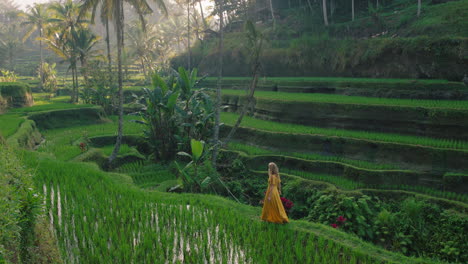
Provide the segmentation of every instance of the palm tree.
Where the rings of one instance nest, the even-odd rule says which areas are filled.
[[[21,25],[26,26],[30,26],[23,38],[23,42],[27,40],[35,31],[39,32],[40,56],[40,67],[41,87],[43,87],[44,80],[43,69],[43,64],[44,64],[42,43],[43,39],[44,30],[47,25],[52,21],[50,18],[46,8],[43,4],[36,4],[29,9],[30,13],[21,13],[21,16],[25,17],[26,21],[22,22]]]
[[[152,11],[146,0],[110,0],[106,1],[94,0],[81,0],[81,12],[87,12],[92,11],[94,14],[100,2],[107,9],[108,14],[112,13],[117,37],[117,54],[118,72],[119,110],[118,133],[114,149],[109,158],[109,164],[112,164],[120,149],[123,135],[123,86],[122,63],[122,52],[124,44],[124,1],[131,5],[136,11],[140,17],[143,26],[145,26],[144,14],[151,13]],[[163,0],[152,0],[157,3],[159,8],[163,13],[167,14],[167,10]]]
[[[95,24],[95,14],[98,7],[100,7],[100,17],[101,23],[105,24],[106,35],[105,42],[106,40],[107,53],[108,69],[110,81],[108,82],[112,83],[112,60],[110,42],[110,35],[109,24],[113,17],[113,12],[116,1],[112,0],[97,0],[95,1],[82,1],[81,9],[80,12],[79,17],[85,17],[88,11],[92,9],[91,16],[91,23]]]
[[[78,77],[77,64],[79,53],[77,47],[76,39],[78,35],[77,30],[83,26],[86,21],[79,18],[79,6],[71,0],[68,0],[62,4],[58,2],[50,5],[49,8],[53,13],[53,18],[50,19],[53,25],[50,29],[48,44],[51,49],[57,54],[69,62],[72,73],[73,85],[72,102],[78,102]]]
[[[49,31],[45,40],[48,45],[48,48],[70,64],[69,70],[71,70],[72,74],[72,86],[73,88],[71,100],[73,102],[78,102],[78,94],[77,71],[77,63],[78,59],[76,46],[72,39],[65,37],[63,32],[55,32],[51,31],[50,33]]]
[[[91,32],[88,28],[79,28],[74,34],[73,39],[77,54],[79,60],[81,64],[81,68],[83,69],[87,67],[87,62],[90,57],[95,56],[100,52],[93,49],[94,47],[99,41],[98,37]],[[84,71],[83,76],[86,81],[88,80],[86,71]]]
[[[141,65],[145,78],[148,80],[151,69],[152,69],[153,59],[156,55],[156,49],[158,38],[156,25],[152,24],[146,26],[146,30],[143,30],[140,24],[138,23],[130,25],[127,35],[130,42],[130,55],[137,58]]]

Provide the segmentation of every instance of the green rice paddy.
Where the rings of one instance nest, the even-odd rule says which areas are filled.
[[[450,149],[468,151],[468,142],[450,139],[441,139],[404,135],[385,133],[370,132],[364,131],[356,131],[340,129],[321,128],[292,124],[267,121],[244,116],[241,126],[242,127],[257,129],[261,130],[281,133],[315,135],[320,136],[333,137],[350,138],[360,140],[380,142],[401,144],[436,148],[443,149]],[[228,125],[234,125],[237,119],[238,115],[233,113],[221,113],[222,121]]]
[[[329,94],[307,93],[293,93],[277,92],[257,91],[254,98],[273,101],[271,102],[279,101],[283,102],[287,101],[294,102],[307,102],[320,103],[343,104],[366,105],[401,107],[409,107],[433,108],[437,109],[441,108],[448,109],[453,109],[468,110],[468,101],[442,100],[419,100],[405,99],[383,98],[366,97],[356,96],[349,96]],[[223,95],[232,95],[241,96],[245,95],[245,91],[239,90],[233,90],[223,89]]]

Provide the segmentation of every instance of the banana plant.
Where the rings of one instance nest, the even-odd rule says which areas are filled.
[[[144,133],[150,145],[155,159],[167,161],[174,159],[177,149],[178,140],[177,137],[179,129],[176,112],[178,99],[180,94],[174,78],[169,79],[167,83],[156,73],[152,75],[152,80],[153,90],[143,88],[143,96],[137,99],[137,105],[140,106],[140,115],[143,121],[135,121],[148,126]]]
[[[203,189],[207,187],[211,182],[211,176],[201,177],[198,175],[198,171],[199,167],[205,159],[207,151],[204,151],[205,142],[191,139],[191,150],[192,154],[185,152],[178,152],[177,155],[189,157],[191,161],[182,169],[180,165],[176,161],[175,163],[177,168],[182,176],[182,180],[184,187],[188,189],[192,192],[199,192]],[[187,170],[193,167],[193,174],[191,175]]]

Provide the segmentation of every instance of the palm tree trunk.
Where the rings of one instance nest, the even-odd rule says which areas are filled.
[[[313,8],[311,3],[310,0],[307,0],[310,11],[313,12]],[[289,9],[290,7],[290,1],[289,3]]]
[[[323,5],[322,3],[323,10],[323,14],[324,22],[325,26],[328,26],[327,10],[326,1],[328,0],[324,0],[322,1]]]
[[[190,73],[191,69],[191,59],[190,34],[190,0],[187,0],[187,39],[188,57],[188,67],[187,69]]]
[[[106,18],[105,26],[106,28],[106,35],[107,53],[108,64],[109,78],[109,85],[112,85],[112,68],[111,55],[110,42],[109,25],[109,18]]]
[[[40,37],[39,41],[40,45],[40,76],[41,82],[40,80],[41,89],[45,88],[44,87],[44,75],[43,66],[44,62],[43,57],[42,40],[42,29],[39,29],[39,33]]]
[[[117,4],[118,4],[118,14],[116,26],[117,28],[117,46],[118,74],[118,94],[119,98],[118,111],[119,116],[118,121],[118,133],[115,144],[114,149],[112,153],[109,157],[109,166],[112,166],[112,163],[115,159],[120,149],[121,144],[123,136],[123,84],[122,61],[122,50],[124,43],[123,44],[124,23],[123,4],[123,0],[119,0]]]
[[[274,15],[274,11],[273,7],[272,0],[269,0],[271,14],[273,23],[273,27],[275,30],[276,26],[276,21]]]
[[[418,6],[417,13],[417,17],[419,17],[421,13],[421,0],[418,0]]]
[[[220,12],[219,13],[220,18],[219,39],[218,51],[219,55],[218,68],[218,74],[216,94],[215,111],[215,122],[213,134],[213,142],[214,146],[212,154],[212,164],[216,169],[217,158],[220,144],[219,143],[220,116],[221,98],[221,86],[223,65],[224,39],[224,24],[223,7],[222,0],[219,0],[218,3]]]
[[[259,65],[258,61],[255,61],[256,65],[254,67],[254,74],[253,79],[251,83],[251,85],[249,89],[249,94],[247,95],[245,104],[244,104],[239,117],[238,118],[234,126],[233,126],[225,140],[224,139],[223,145],[227,145],[230,141],[238,128],[252,101],[254,97],[254,95],[258,81],[259,71]]]
[[[203,11],[203,6],[202,8],[201,0],[199,2],[199,6],[202,19],[203,25],[203,29],[206,30],[207,28],[207,27]]]

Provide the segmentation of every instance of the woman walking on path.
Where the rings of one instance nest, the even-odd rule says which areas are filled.
[[[265,221],[276,223],[288,223],[289,221],[284,208],[282,202],[280,198],[281,190],[281,182],[279,173],[279,169],[275,163],[271,162],[268,166],[268,175],[269,173],[268,187],[263,203],[263,207],[262,212],[261,219]]]

